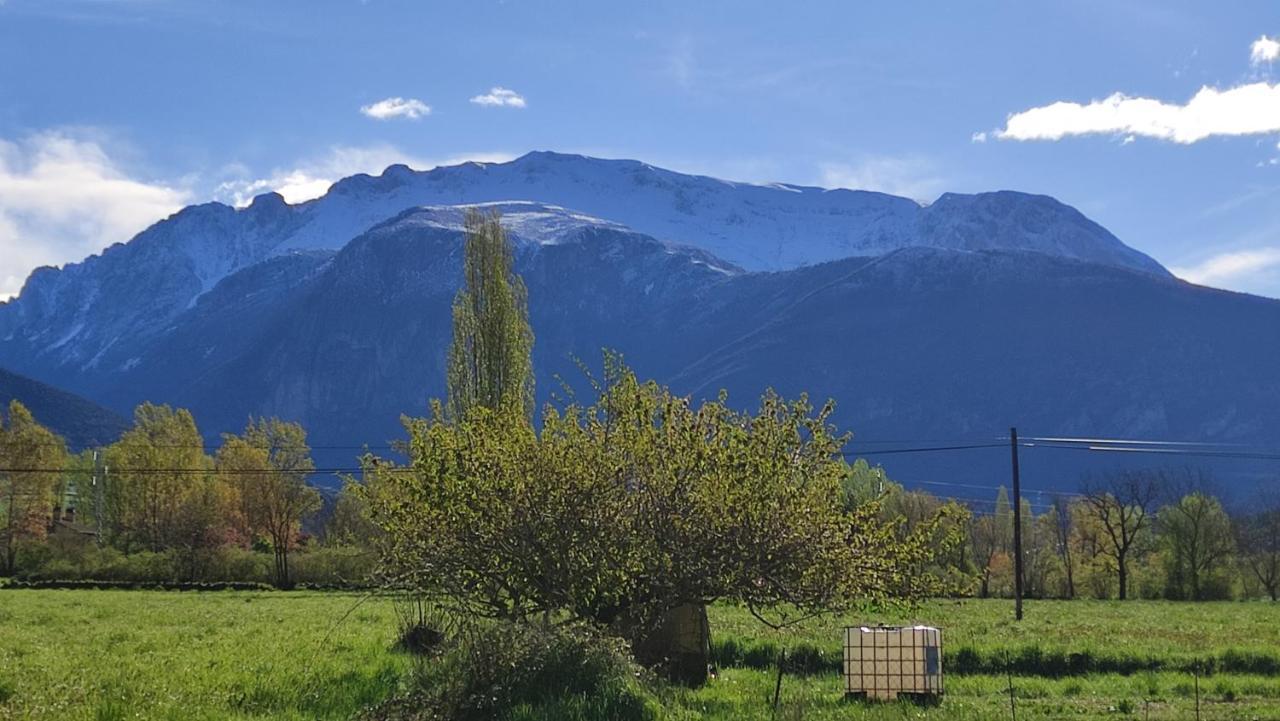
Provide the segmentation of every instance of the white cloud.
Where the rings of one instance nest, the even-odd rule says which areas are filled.
[[[495,86],[486,94],[474,96],[470,99],[471,103],[488,107],[507,107],[522,108],[526,107],[526,99],[514,91],[500,86]]]
[[[1212,257],[1194,266],[1169,268],[1175,275],[1191,282],[1204,285],[1219,285],[1238,282],[1242,279],[1280,266],[1280,247],[1262,248],[1224,253]]]
[[[988,140],[988,136],[986,132],[976,132],[971,135],[971,143],[984,143]]]
[[[16,141],[0,140],[0,298],[16,295],[30,270],[42,265],[57,265],[81,259],[113,243],[124,241],[154,222],[178,210],[191,199],[188,190],[130,177],[99,142],[61,132],[44,132]]]
[[[944,186],[943,179],[937,176],[931,163],[919,157],[874,157],[855,163],[826,163],[821,165],[821,184],[825,187],[833,187],[877,191],[907,197],[920,201],[933,200]]]
[[[1060,101],[1010,114],[1003,129],[996,132],[998,138],[1006,140],[1059,140],[1068,136],[1107,134],[1125,136],[1124,144],[1139,136],[1187,144],[1218,136],[1245,136],[1280,132],[1280,86],[1262,81],[1222,89],[1204,85],[1184,105],[1145,97],[1135,97],[1116,92],[1105,98],[1087,103]],[[1280,59],[1280,41],[1264,35],[1251,44],[1251,61],[1255,66]]]
[[[1201,88],[1185,105],[1172,104],[1149,98],[1131,97],[1118,93],[1092,103],[1057,102],[1010,115],[1004,129],[997,132],[998,138],[1012,140],[1059,140],[1067,136],[1094,134],[1123,134],[1161,139],[1188,145],[1213,136],[1235,136],[1264,134],[1280,131],[1280,86],[1261,82],[1222,90],[1206,86]]]
[[[256,195],[272,191],[279,192],[288,203],[297,203],[323,196],[335,180],[359,173],[378,174],[391,164],[403,164],[418,169],[426,169],[442,165],[453,165],[468,161],[485,162],[506,162],[515,157],[509,154],[490,152],[463,154],[433,159],[413,155],[387,144],[369,146],[333,146],[324,155],[302,161],[289,168],[278,168],[265,177],[254,178],[242,167],[237,173],[240,177],[221,183],[215,191],[215,197],[238,206],[247,205]]]
[[[1263,35],[1257,40],[1252,43],[1250,49],[1250,55],[1251,63],[1256,66],[1265,63],[1270,63],[1280,59],[1280,40]]]
[[[431,113],[431,108],[420,100],[411,98],[390,97],[375,103],[361,107],[360,112],[369,117],[379,120],[385,120],[397,118],[418,119]]]

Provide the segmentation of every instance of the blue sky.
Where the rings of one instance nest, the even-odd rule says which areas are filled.
[[[0,297],[16,292],[33,266],[70,262],[127,237],[184,204],[215,199],[234,201],[273,187],[295,200],[318,194],[332,179],[401,161],[420,168],[468,158],[498,160],[540,149],[639,159],[657,165],[733,179],[876,189],[930,201],[942,192],[1011,189],[1050,194],[1074,206],[1185,277],[1216,286],[1280,297],[1280,47],[1280,8],[1273,2],[972,2],[968,3],[588,2],[167,2],[160,0],[0,0]]]

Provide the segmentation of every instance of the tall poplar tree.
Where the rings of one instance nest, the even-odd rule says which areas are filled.
[[[449,352],[447,376],[449,412],[456,421],[462,419],[475,407],[518,412],[531,420],[534,409],[534,383],[531,357],[533,334],[528,319],[527,290],[522,280],[513,270],[513,251],[496,212],[472,209],[467,212],[463,286],[455,298],[453,309],[453,338]]]

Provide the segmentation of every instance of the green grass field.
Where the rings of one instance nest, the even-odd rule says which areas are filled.
[[[392,648],[397,626],[389,601],[337,593],[0,590],[0,719],[342,719],[400,690],[412,661]],[[867,614],[856,619],[826,619],[779,632],[767,630],[739,608],[713,608],[711,629],[718,647],[731,640],[759,667],[779,649],[815,648],[821,655],[835,654],[844,622],[924,622],[943,626],[946,663],[953,665],[962,649],[978,660],[1021,659],[1024,670],[1013,677],[1019,719],[1083,718],[1194,719],[1194,681],[1182,667],[1204,658],[1246,669],[1215,672],[1200,679],[1203,719],[1280,719],[1280,674],[1269,665],[1280,653],[1280,608],[1266,603],[1179,604],[1156,602],[1030,602],[1022,624],[1011,621],[1011,604],[1003,601],[937,601],[905,614]],[[785,676],[778,719],[1009,719],[1007,680],[1004,674],[981,670],[947,675],[947,699],[937,709],[894,704],[872,706],[843,702],[840,676],[827,671]],[[669,690],[663,693],[676,718],[773,719],[770,703],[776,676],[772,668],[722,667],[717,680],[696,691]],[[1129,657],[1172,670],[1101,673],[1082,667],[1057,673],[1048,661],[1055,654],[1084,654],[1096,664]]]

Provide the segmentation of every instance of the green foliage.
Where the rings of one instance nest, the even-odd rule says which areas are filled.
[[[109,524],[105,531],[126,551],[141,548],[155,552],[178,545],[180,536],[189,536],[194,530],[182,526],[183,517],[180,512],[190,493],[203,494],[212,463],[203,450],[203,441],[192,415],[185,409],[173,409],[166,405],[144,403],[136,408],[134,426],[104,452],[104,465],[109,469],[104,494],[104,518]]]
[[[534,337],[528,320],[527,291],[523,281],[513,270],[513,253],[497,212],[467,211],[463,285],[455,298],[453,309],[453,336],[448,356],[447,382],[449,410],[452,418],[463,419],[475,408],[516,412],[529,420],[534,411],[534,384],[531,355]]]
[[[1217,499],[1202,492],[1193,492],[1160,509],[1156,520],[1160,533],[1160,539],[1167,549],[1167,594],[1170,598],[1194,600],[1216,600],[1230,597],[1231,589],[1227,580],[1228,563],[1235,551],[1235,546],[1231,521]]]
[[[359,488],[360,484],[355,479],[347,478],[334,506],[333,511],[324,527],[324,542],[328,545],[372,547],[379,532],[378,528],[370,519],[365,499]]]
[[[903,493],[903,487],[889,478],[882,467],[878,465],[873,467],[864,459],[859,458],[849,465],[845,475],[841,482],[841,495],[845,509],[850,510],[867,503],[881,500],[887,496]]]
[[[454,423],[439,417],[409,422],[411,466],[368,463],[365,493],[372,519],[385,531],[383,549],[387,579],[432,593],[467,614],[515,620],[554,612],[628,630],[634,639],[671,608],[725,599],[745,603],[762,615],[786,601],[801,615],[825,612],[868,598],[921,597],[939,589],[939,578],[920,571],[938,551],[959,540],[957,525],[946,523],[961,512],[950,506],[905,534],[899,522],[882,522],[875,502],[844,511],[840,485],[846,474],[839,452],[843,439],[828,424],[830,405],[815,411],[804,398],[791,402],[767,392],[755,413],[735,412],[722,399],[696,407],[655,383],[643,383],[611,356],[599,397],[591,406],[546,411],[539,434],[519,414],[478,408]]]
[[[189,552],[184,549],[169,549],[157,552],[139,551],[127,554],[111,546],[100,546],[77,539],[52,539],[45,543],[28,542],[18,545],[14,577],[23,581],[88,581],[127,582],[139,584],[183,582],[202,582],[268,583],[273,581],[274,555],[229,545],[206,549],[197,573],[191,574]],[[367,548],[311,545],[293,553],[290,558],[294,583],[328,587],[359,587],[368,585],[376,563],[376,556]]]
[[[64,441],[38,423],[27,409],[17,399],[9,402],[7,418],[0,418],[0,462],[11,470],[0,472],[0,553],[0,569],[7,575],[13,574],[19,545],[26,541],[42,539],[46,532],[46,520],[56,500],[55,491],[58,476],[46,470],[64,467],[68,459]]]
[[[226,434],[217,455],[217,470],[227,479],[237,501],[243,532],[251,538],[261,537],[269,541],[274,557],[274,576],[276,584],[287,588],[292,582],[289,560],[291,550],[297,545],[302,519],[321,508],[320,494],[307,484],[307,477],[314,469],[304,429],[299,424],[266,418],[250,420],[241,436]]]
[[[618,641],[582,625],[558,626],[535,623],[500,622],[479,627],[460,637],[442,657],[419,668],[415,692],[372,713],[371,718],[394,720],[485,721],[492,719],[610,719],[634,721],[657,718],[657,703],[642,682],[645,674],[629,660],[627,649]]]

